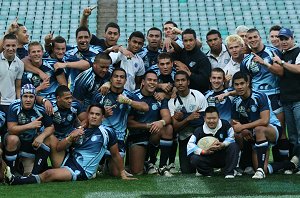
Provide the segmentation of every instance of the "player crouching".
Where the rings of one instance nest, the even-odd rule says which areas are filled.
[[[189,140],[187,147],[187,152],[190,158],[191,165],[195,167],[198,172],[204,176],[212,176],[214,171],[213,172],[213,168],[224,168],[225,178],[235,178],[234,169],[238,162],[239,148],[238,144],[234,141],[234,132],[229,122],[225,120],[220,120],[218,111],[215,107],[211,106],[206,108],[204,118],[205,122],[203,126],[197,128],[194,133]],[[197,145],[198,141],[204,137],[208,136],[216,137],[218,140],[205,150],[201,145]]]

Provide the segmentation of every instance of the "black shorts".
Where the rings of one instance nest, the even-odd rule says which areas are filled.
[[[129,147],[133,145],[139,145],[144,146],[148,145],[149,141],[149,138],[151,134],[148,132],[146,133],[137,134],[133,134],[131,135],[130,133],[127,139],[128,145]]]
[[[67,156],[67,160],[65,161],[61,167],[64,168],[68,169],[72,175],[72,180],[75,181],[87,180],[88,179],[86,175],[84,170],[83,169],[72,156]]]
[[[268,97],[271,103],[271,106],[273,111],[276,115],[282,112],[283,112],[282,103],[281,105],[280,99],[280,95],[278,94],[272,94],[274,95],[269,95]]]

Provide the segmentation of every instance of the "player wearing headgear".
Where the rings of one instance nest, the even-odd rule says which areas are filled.
[[[126,180],[135,178],[127,178],[123,165],[123,162],[118,151],[117,138],[112,129],[101,125],[104,113],[104,108],[94,104],[89,107],[88,112],[88,126],[84,129],[78,129],[74,131],[66,138],[59,142],[57,146],[57,150],[62,151],[66,150],[68,148],[73,148],[73,152],[66,155],[60,168],[50,169],[38,175],[33,175],[26,177],[20,177],[12,175],[9,168],[6,169],[6,182],[13,185],[36,183],[42,183],[54,181],[77,181],[91,179],[95,176],[99,162],[103,157],[106,151],[109,150],[115,163],[117,164],[118,171],[117,175]]]
[[[234,169],[238,163],[239,149],[239,145],[235,142],[234,137],[234,132],[230,124],[227,120],[220,119],[218,111],[216,107],[210,106],[206,108],[204,118],[205,122],[203,126],[197,128],[194,133],[190,138],[187,147],[187,153],[190,157],[190,161],[192,165],[196,168],[198,172],[204,176],[213,176],[213,168],[224,168],[225,178],[235,178]],[[211,136],[217,138],[219,141],[212,145],[209,149],[205,150],[196,145],[201,138]]]
[[[144,164],[146,152],[145,146],[149,144],[160,145],[161,154],[160,156],[159,171],[161,175],[172,176],[172,175],[167,168],[167,161],[171,150],[173,133],[173,129],[171,125],[171,118],[166,99],[159,101],[154,97],[154,93],[156,89],[158,83],[158,79],[156,73],[152,71],[147,71],[142,82],[142,88],[133,92],[138,96],[140,100],[146,102],[149,106],[149,111],[145,112],[134,110],[133,109],[128,118],[128,126],[129,132],[127,140],[129,144],[129,161],[130,169],[133,174],[139,174],[143,173]],[[151,161],[152,159],[156,160],[156,152],[149,151],[150,153],[150,163],[155,164],[155,161]]]
[[[139,98],[135,94],[123,88],[125,84],[127,75],[125,70],[121,68],[116,68],[113,72],[110,80],[111,84],[109,92],[105,96],[98,92],[93,96],[93,103],[97,103],[105,107],[106,115],[106,119],[103,120],[103,125],[110,127],[114,130],[118,139],[118,145],[122,158],[125,154],[125,142],[124,144],[126,134],[127,126],[127,121],[129,113],[132,108],[136,109],[136,110],[145,112],[149,110],[149,106],[145,102],[141,102]],[[114,164],[110,163],[110,170],[113,175],[117,175],[117,170]]]
[[[34,159],[34,164],[32,170],[27,170],[26,173],[39,174],[41,171],[44,164],[47,163],[47,159],[50,153],[50,147],[51,142],[49,137],[54,133],[54,127],[52,123],[52,119],[47,115],[44,108],[36,104],[36,91],[35,87],[31,84],[25,84],[21,90],[21,100],[18,100],[10,105],[9,111],[7,117],[8,134],[5,137],[5,150],[6,148],[5,158],[13,173],[19,165],[16,162],[17,158]]]

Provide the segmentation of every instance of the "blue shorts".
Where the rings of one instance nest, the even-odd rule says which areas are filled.
[[[84,170],[83,169],[72,156],[68,155],[67,155],[61,167],[62,168],[66,168],[71,173],[72,177],[72,181],[77,181],[86,180],[88,179],[86,175]]]
[[[271,103],[271,106],[273,111],[276,115],[282,112],[283,112],[283,108],[281,103],[280,100],[280,95],[278,94],[272,94],[274,95],[269,95],[268,97]]]

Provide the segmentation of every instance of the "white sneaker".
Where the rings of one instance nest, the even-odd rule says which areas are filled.
[[[244,171],[245,174],[252,175],[255,173],[253,167],[249,166],[250,167],[246,167]]]
[[[178,173],[178,170],[177,172],[176,167],[174,163],[172,163],[167,166],[167,167],[169,171],[169,172],[173,174]]]
[[[202,174],[198,172],[197,168],[196,171],[195,176],[198,177],[202,176]]]
[[[235,168],[234,172],[234,176],[242,176],[242,170],[236,170]]]
[[[254,179],[262,179],[266,177],[264,172],[262,168],[258,168],[254,175],[251,177]]]
[[[166,166],[162,166],[164,167],[158,169],[159,174],[163,176],[169,177],[173,177],[173,174],[169,172],[169,171]]]
[[[225,179],[234,179],[236,177],[233,175],[227,175],[226,174]]]
[[[150,163],[148,167],[147,175],[148,174],[157,174],[157,169],[154,164]]]
[[[289,161],[291,162],[295,165],[295,169],[297,169],[299,165],[299,158],[297,156],[293,156],[291,160]]]
[[[14,176],[11,172],[10,168],[8,165],[5,169],[4,174],[5,178],[5,182],[9,184],[11,184],[13,182]]]

